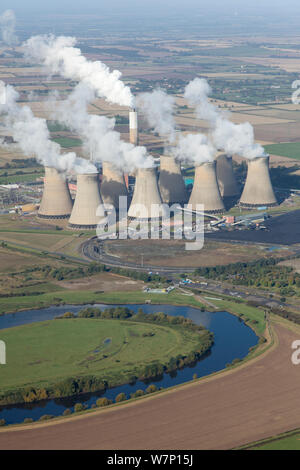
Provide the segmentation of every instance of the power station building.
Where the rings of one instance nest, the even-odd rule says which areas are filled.
[[[58,170],[52,167],[45,167],[44,189],[40,207],[38,213],[38,217],[46,219],[62,219],[69,218],[72,211],[73,203],[70,193],[67,181],[58,171]]]
[[[93,173],[89,174],[77,174],[77,192],[72,212],[69,221],[69,227],[73,229],[87,230],[91,230],[96,228],[98,224],[105,223],[105,215],[102,198],[100,192],[99,181],[99,177],[98,173]]]
[[[225,209],[223,201],[221,197],[216,174],[216,162],[215,161],[211,162],[206,162],[199,165],[195,168],[195,176],[193,189],[188,204],[192,206],[192,210],[196,210],[197,204],[204,204],[204,211],[208,213],[222,213]]]
[[[161,208],[161,212],[158,212],[158,205],[162,205],[162,201],[158,185],[156,168],[138,168],[136,175],[136,181],[132,200],[129,208],[128,215],[129,219],[137,219],[143,221],[158,219],[161,217],[166,215],[164,208]]]
[[[220,193],[223,198],[232,198],[237,197],[240,193],[239,187],[236,180],[233,169],[232,157],[222,153],[217,157],[216,162],[216,169],[217,177]]]
[[[110,162],[103,162],[102,167],[102,171],[101,194],[104,204],[112,204],[117,211],[119,207],[119,197],[122,196],[128,197],[128,192],[125,183],[124,175],[121,170],[116,167]]]
[[[271,207],[275,206],[278,204],[275,196],[270,178],[269,169],[269,156],[265,157],[259,157],[248,161],[248,170],[245,185],[239,203],[241,207],[250,208],[254,208],[262,206]]]
[[[159,188],[162,199],[163,202],[171,205],[174,203],[184,204],[187,202],[188,196],[185,185],[184,180],[181,173],[181,168],[180,164],[176,161],[174,157],[168,156],[160,156],[160,163]]]

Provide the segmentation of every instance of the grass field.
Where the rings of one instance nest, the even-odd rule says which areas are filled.
[[[284,143],[267,145],[264,147],[266,152],[270,154],[286,157],[296,159],[296,160],[300,160],[300,142],[293,142],[291,143]]]
[[[68,148],[80,146],[82,143],[83,142],[79,139],[66,137],[56,137],[58,138],[53,138],[52,140],[60,145],[64,148]]]
[[[293,432],[283,434],[279,436],[275,437],[244,447],[245,449],[254,450],[300,450],[300,431],[291,431]]]
[[[60,380],[69,377],[88,375],[92,374],[107,380],[110,384],[119,382],[130,374],[133,374],[146,365],[154,361],[165,363],[172,357],[181,354],[186,355],[196,347],[199,341],[199,333],[180,327],[174,327],[120,320],[86,319],[80,319],[55,320],[30,324],[1,331],[1,339],[6,342],[8,362],[6,367],[1,368],[1,390],[9,390],[29,385],[43,386],[55,383]],[[151,332],[153,336],[142,336]]]

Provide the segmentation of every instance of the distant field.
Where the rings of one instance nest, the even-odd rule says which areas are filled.
[[[34,323],[1,331],[1,338],[6,342],[9,361],[7,366],[1,370],[1,376],[2,390],[12,389],[27,385],[39,385],[44,386],[68,377],[94,375],[110,382],[115,383],[140,370],[147,364],[157,361],[164,363],[168,362],[170,358],[179,354],[187,355],[196,348],[199,343],[199,333],[180,327],[174,327],[120,320],[86,319],[65,319]]]
[[[290,143],[274,144],[264,146],[267,153],[280,156],[291,158],[298,160],[300,160],[300,142],[294,142]],[[299,133],[300,135],[300,130]]]
[[[246,447],[247,449],[254,450],[300,450],[300,432],[293,433],[287,433],[286,435],[278,436],[278,438],[273,438],[269,440],[258,443],[252,446]]]
[[[80,139],[64,137],[56,137],[58,138],[53,138],[52,140],[60,145],[64,148],[68,148],[80,146],[82,145],[82,141]]]

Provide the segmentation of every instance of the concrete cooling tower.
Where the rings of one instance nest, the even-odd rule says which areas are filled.
[[[51,167],[45,167],[44,191],[39,210],[38,217],[46,219],[61,219],[68,218],[72,211],[73,202],[69,190],[68,183],[56,169]]]
[[[253,208],[261,206],[265,206],[270,207],[275,206],[278,204],[275,196],[270,178],[269,169],[269,157],[259,157],[248,161],[248,172],[243,192],[240,201],[240,206],[247,208]]]
[[[216,168],[217,178],[221,196],[224,198],[231,198],[236,196],[240,194],[239,188],[233,172],[232,157],[224,154],[220,154],[216,160]]]
[[[213,162],[208,162],[201,164],[195,168],[195,177],[193,189],[189,200],[189,204],[192,205],[193,210],[196,210],[196,204],[204,204],[204,211],[210,213],[219,213],[224,211],[224,205],[220,193],[216,175],[216,161]]]
[[[101,194],[104,204],[112,204],[117,211],[119,207],[119,196],[128,196],[127,189],[125,183],[124,174],[110,162],[103,162],[103,167],[102,165],[103,173],[101,187]]]
[[[132,201],[128,213],[128,217],[132,219],[147,220],[152,219],[156,219],[165,214],[164,210],[162,215],[154,214],[151,215],[151,206],[155,204],[157,205],[161,205],[162,201],[158,186],[157,179],[156,168],[139,168],[136,175],[136,179],[134,191]],[[140,204],[143,207],[139,207]]]
[[[105,216],[104,210],[98,210],[99,206],[103,204],[100,192],[99,183],[99,177],[98,173],[93,173],[89,174],[77,174],[77,191],[75,200],[69,223],[70,228],[77,229],[84,229],[86,230],[95,229],[97,226]]]
[[[136,146],[138,145],[138,118],[137,113],[135,109],[132,109],[129,113],[129,142]]]
[[[171,204],[175,203],[184,204],[186,203],[188,197],[185,185],[184,180],[181,173],[181,167],[179,163],[177,163],[174,157],[166,156],[160,156],[160,166],[159,187],[161,196],[164,203]]]

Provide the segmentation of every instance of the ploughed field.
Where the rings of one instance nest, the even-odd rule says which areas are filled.
[[[109,385],[128,382],[129,377],[135,374],[140,374],[146,366],[154,362],[165,363],[179,354],[187,355],[199,346],[199,336],[203,335],[203,340],[209,333],[205,330],[198,332],[177,326],[169,326],[114,319],[105,319],[71,318],[67,319],[58,319],[30,324],[2,330],[1,339],[5,341],[7,349],[7,365],[1,369],[1,393],[27,387],[46,388],[70,377],[94,376],[106,381]]]

